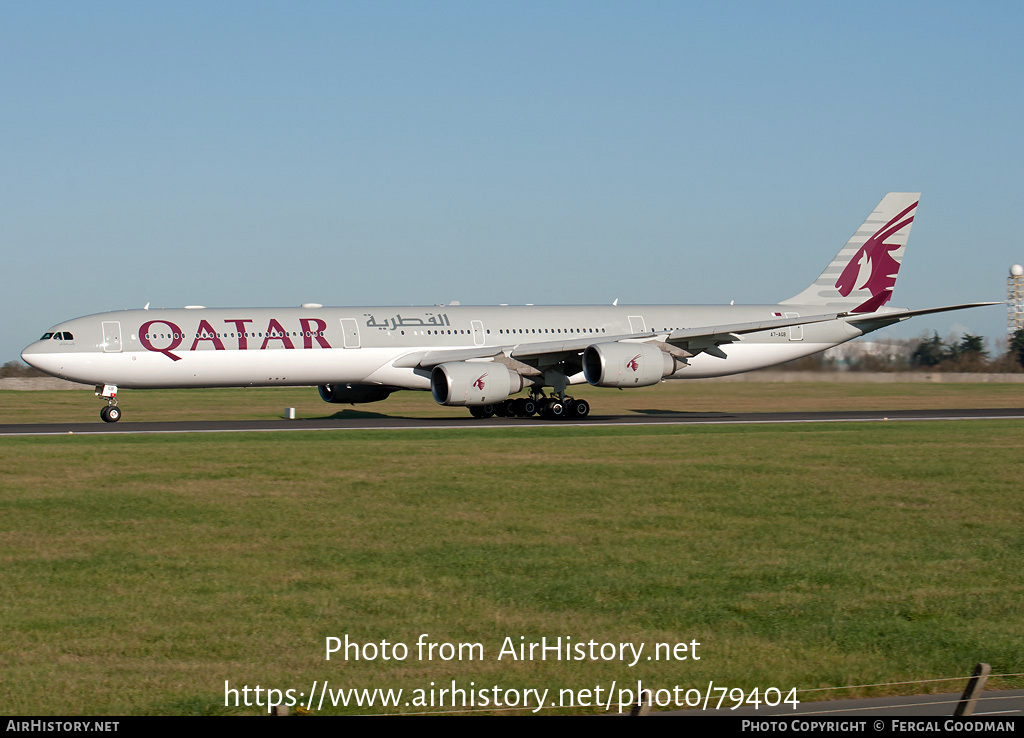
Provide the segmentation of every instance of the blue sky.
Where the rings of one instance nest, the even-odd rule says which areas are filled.
[[[1024,5],[1018,3],[544,2],[179,3],[6,3],[0,6],[0,141],[0,247],[4,256],[0,361],[10,360],[54,322],[80,315],[128,307],[294,305],[308,301],[339,305],[464,303],[773,302],[789,297],[811,282],[886,191],[907,189],[924,193],[892,304],[917,307],[1003,298],[1008,265],[1024,261],[1022,103]],[[911,320],[891,335],[970,330],[996,339],[1005,332],[1005,309],[997,307]]]

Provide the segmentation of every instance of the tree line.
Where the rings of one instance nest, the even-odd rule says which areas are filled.
[[[934,331],[931,337],[922,338],[909,356],[910,368],[943,371],[968,372],[1015,372],[1024,371],[1024,328],[1016,331],[1009,339],[1006,353],[993,356],[986,350],[984,337],[964,333],[959,340],[943,341]]]
[[[1005,352],[990,352],[985,337],[966,333],[943,340],[936,332],[913,339],[892,340],[878,343],[866,342],[851,342],[825,352],[784,364],[779,368],[808,371],[833,371],[893,372],[910,371],[935,372],[1013,373],[1024,372],[1024,327],[1010,336]]]
[[[9,361],[0,366],[0,378],[16,378],[43,377],[50,376],[28,365],[21,361]]]

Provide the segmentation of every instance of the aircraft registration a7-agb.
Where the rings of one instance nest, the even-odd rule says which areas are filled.
[[[27,363],[51,375],[97,386],[97,394],[108,400],[100,415],[107,422],[119,421],[118,388],[317,386],[323,400],[333,403],[362,403],[383,400],[396,390],[430,390],[439,405],[468,407],[474,417],[542,415],[547,418],[585,418],[591,411],[588,403],[565,394],[569,386],[586,382],[599,387],[630,388],[649,386],[667,379],[705,378],[750,371],[813,354],[913,316],[991,304],[975,303],[916,310],[887,308],[920,198],[918,193],[888,193],[816,280],[800,293],[777,304],[712,306],[662,305],[553,306],[327,307],[310,303],[297,308],[202,308],[125,310],[81,317],[54,326],[21,353]]]

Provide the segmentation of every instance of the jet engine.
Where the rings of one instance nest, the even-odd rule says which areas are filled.
[[[583,353],[583,369],[586,380],[594,386],[619,388],[649,386],[656,384],[679,369],[684,364],[654,345],[642,343],[625,343],[617,342],[591,345]]]
[[[511,395],[522,390],[525,384],[522,376],[499,363],[487,362],[451,362],[438,365],[433,368],[430,381],[432,394],[438,404],[452,406],[467,406],[491,404],[503,401]]]
[[[346,383],[328,384],[318,386],[320,396],[325,402],[340,404],[352,404],[376,402],[387,398],[395,388],[377,385],[365,385]]]

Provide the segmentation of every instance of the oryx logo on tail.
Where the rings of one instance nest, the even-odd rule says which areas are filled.
[[[914,219],[914,212],[919,202],[915,201],[874,233],[854,255],[835,282],[835,286],[843,297],[849,296],[855,290],[869,290],[871,297],[853,309],[852,312],[874,312],[891,299],[893,289],[901,263],[894,258],[891,253],[901,248],[902,244],[885,243],[885,240],[911,224]],[[866,269],[867,277],[858,285],[861,275]]]
[[[890,300],[919,203],[921,193],[905,192],[890,192],[885,195],[822,272],[819,277],[800,293],[779,303],[783,305],[815,306],[836,308],[845,312],[866,313],[878,310]]]

